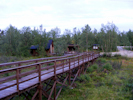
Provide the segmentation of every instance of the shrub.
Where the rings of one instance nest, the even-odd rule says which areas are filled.
[[[102,58],[98,58],[97,61],[102,63],[106,63],[106,59]]]
[[[89,67],[86,69],[88,70],[86,71],[90,73],[94,71],[93,67]]]
[[[110,61],[109,63],[111,64],[114,69],[121,69],[122,63],[122,61]]]
[[[101,56],[106,57],[111,57],[113,55],[110,53],[105,53]]]
[[[101,55],[103,56],[101,57],[106,57],[107,54],[105,53]]]
[[[114,57],[121,58],[119,57],[123,57],[119,54],[115,54]]]
[[[103,69],[109,70],[109,71],[113,69],[111,64],[110,63],[106,63],[103,67]]]
[[[98,65],[97,64],[93,64],[92,67],[93,69],[97,69],[98,67]]]
[[[9,56],[11,57],[5,56],[0,56],[0,63],[4,63],[17,61],[22,60],[22,58],[21,57],[17,57]]]
[[[101,77],[97,75],[93,77],[92,76],[93,81],[98,81],[96,82],[102,81],[102,77]]]
[[[127,84],[126,82],[125,90],[127,90],[128,92],[128,90],[132,92],[133,86],[133,78],[129,78]]]
[[[82,76],[81,74],[79,78],[81,82],[82,81],[86,81],[84,82],[89,81],[91,80],[91,77],[87,74],[82,74]]]

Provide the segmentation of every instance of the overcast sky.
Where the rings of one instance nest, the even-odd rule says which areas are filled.
[[[72,29],[75,27],[79,28],[83,27],[87,24],[89,24],[92,29],[92,31],[95,27],[98,31],[101,27],[101,23],[105,24],[108,22],[112,22],[118,27],[120,31],[128,31],[129,29],[133,30],[133,0],[0,0],[0,29],[6,29],[10,24],[20,29],[24,26],[30,26],[31,28],[35,27],[39,27],[42,23],[44,29],[45,27],[46,31],[48,31],[53,28],[57,27],[60,28],[62,32],[66,29]]]

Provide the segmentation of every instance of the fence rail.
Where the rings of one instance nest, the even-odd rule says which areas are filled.
[[[67,56],[55,57],[44,58],[31,60],[24,61],[20,61],[11,63],[6,63],[0,64],[0,68],[2,66],[7,66],[17,64],[21,65],[23,63],[31,62],[35,62],[37,63],[27,64],[29,65],[24,65],[12,68],[0,70],[0,99],[3,98],[4,98],[15,93],[17,93],[17,94],[30,87],[38,84],[39,82],[41,85],[41,82],[46,80],[52,77],[56,77],[59,74],[63,73],[68,72],[73,69],[77,67],[80,69],[80,67],[79,66],[98,57],[99,57],[99,52],[86,52],[75,56],[74,55],[70,55],[74,57]],[[36,62],[38,61],[42,61],[44,62]],[[45,59],[47,61],[44,61]],[[84,70],[84,65],[83,68]],[[6,93],[8,94],[5,94]]]

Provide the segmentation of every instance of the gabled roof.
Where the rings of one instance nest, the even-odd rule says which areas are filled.
[[[32,45],[30,48],[31,50],[36,49],[38,49],[39,45],[34,45],[36,46]]]
[[[68,47],[78,47],[78,45],[72,44],[68,44]]]
[[[51,43],[52,45],[53,40],[52,39],[50,40],[49,41],[45,49],[45,50],[49,50],[50,48]]]
[[[93,46],[98,46],[100,44],[93,44]]]

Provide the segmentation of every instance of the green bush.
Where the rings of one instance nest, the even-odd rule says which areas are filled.
[[[79,78],[81,82],[82,81],[86,81],[84,82],[89,81],[91,80],[91,77],[87,74],[82,74],[82,76],[81,74]]]
[[[105,53],[101,56],[106,57],[108,55]]]
[[[92,67],[93,69],[97,69],[98,67],[98,65],[97,64],[93,64]]]
[[[88,73],[90,73],[94,71],[93,67],[88,67],[87,70]]]
[[[115,54],[114,57],[121,58],[119,57],[123,57],[119,54]]]
[[[109,71],[113,69],[111,64],[110,63],[106,63],[103,67],[103,69],[105,69],[109,70]]]
[[[22,58],[21,57],[9,56],[0,56],[0,63],[4,63],[17,61],[22,60]]]
[[[93,81],[98,81],[96,82],[102,81],[102,77],[98,76],[94,76],[93,78],[92,76]]]
[[[110,61],[108,62],[112,65],[113,69],[121,69],[122,63],[122,61]]]
[[[105,53],[101,56],[106,57],[111,57],[113,55],[110,53]]]
[[[97,61],[102,63],[106,63],[106,59],[102,58],[98,58]]]

